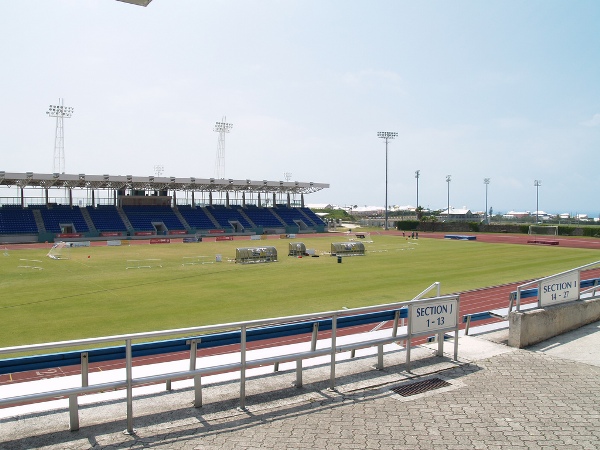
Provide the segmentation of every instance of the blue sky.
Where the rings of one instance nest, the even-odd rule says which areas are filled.
[[[212,128],[224,115],[234,126],[226,141],[225,178],[283,180],[285,172],[292,172],[292,180],[329,183],[331,188],[306,197],[306,202],[346,205],[383,205],[385,201],[385,145],[376,132],[395,131],[399,136],[388,145],[388,204],[416,204],[415,170],[420,170],[419,204],[435,209],[447,206],[446,175],[451,174],[450,205],[483,211],[485,204],[484,178],[490,178],[487,204],[497,212],[536,209],[535,179],[541,180],[539,209],[556,213],[586,213],[598,218],[600,207],[598,180],[600,150],[600,1],[391,1],[233,0],[227,1],[155,0],[145,8],[110,0],[23,0],[0,2],[1,84],[4,109],[0,110],[2,157],[0,171],[52,173],[55,124],[44,112],[61,97],[76,110],[72,118],[65,120],[65,160],[67,173],[154,175],[154,165],[163,164],[166,176],[209,178],[214,176],[218,134]]]

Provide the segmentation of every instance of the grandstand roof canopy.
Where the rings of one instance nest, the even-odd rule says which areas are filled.
[[[152,0],[117,0],[119,1],[132,4],[146,7]]]
[[[39,174],[31,172],[21,173],[8,173],[0,170],[0,186],[12,187],[69,188],[96,189],[127,189],[157,191],[163,190],[220,192],[227,191],[240,192],[244,191],[250,192],[291,193],[306,194],[329,188],[328,183],[270,181],[264,180],[259,181],[253,180],[214,179],[163,177],[149,176],[145,177],[128,175],[124,176],[103,175],[69,174]]]

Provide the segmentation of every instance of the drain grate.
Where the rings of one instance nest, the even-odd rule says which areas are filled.
[[[398,394],[404,397],[407,397],[424,393],[429,391],[446,387],[451,386],[451,384],[439,378],[432,378],[429,379],[401,386],[391,389],[394,393]]]

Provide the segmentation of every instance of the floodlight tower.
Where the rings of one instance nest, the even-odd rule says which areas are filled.
[[[385,139],[386,157],[385,182],[385,222],[384,229],[388,231],[388,140],[394,139],[399,134],[396,132],[377,132],[377,137],[380,138]]]
[[[50,105],[49,109],[46,113],[50,117],[56,117],[55,145],[54,149],[53,168],[53,173],[65,173],[64,139],[64,134],[63,119],[72,117],[74,110],[72,107],[65,107],[63,104],[63,99],[60,97],[58,105]]]
[[[485,223],[489,225],[488,206],[488,187],[490,183],[490,178],[484,178],[485,189],[486,191],[485,211]]]
[[[156,177],[160,177],[164,171],[164,166],[161,164],[156,164],[158,165],[154,165],[154,169],[155,175]]]
[[[539,211],[539,188],[541,185],[541,180],[534,180],[534,185],[536,188],[536,225],[539,221],[539,217],[538,219]]]
[[[448,204],[447,214],[448,214],[447,218],[448,222],[450,218],[450,189],[451,175],[447,175],[446,178],[447,185],[448,187],[447,192],[448,192],[447,196]]]
[[[221,122],[216,122],[215,126],[213,130],[214,131],[219,133],[217,154],[215,168],[215,178],[220,179],[224,179],[225,175],[225,134],[230,132],[230,131],[233,126],[233,124],[226,122],[226,117],[224,116]]]
[[[416,207],[418,210],[419,206],[419,186],[420,170],[416,170],[415,172],[416,184]]]

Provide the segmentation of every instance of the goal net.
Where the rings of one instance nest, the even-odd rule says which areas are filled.
[[[548,226],[534,225],[530,225],[529,228],[528,234],[531,235],[550,235],[557,236],[558,234],[558,226],[554,226],[546,225]]]
[[[52,247],[48,253],[47,256],[50,258],[58,260],[63,259],[70,259],[70,247],[67,243],[63,242],[56,242]]]
[[[370,232],[357,232],[353,233],[349,233],[349,240],[352,241],[360,241],[369,243],[373,243],[373,241],[371,238]]]

